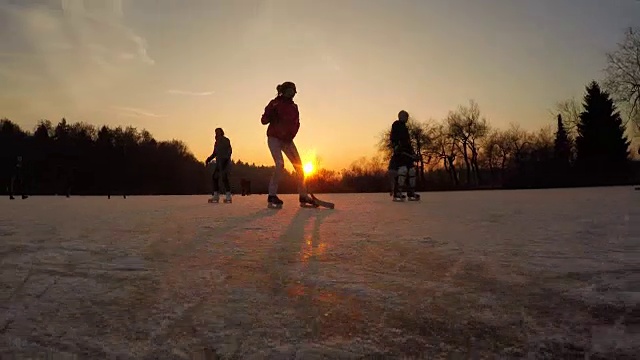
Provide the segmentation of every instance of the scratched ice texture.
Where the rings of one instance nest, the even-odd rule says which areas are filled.
[[[299,208],[296,195],[282,195],[285,205],[282,210],[266,209],[266,195],[235,196],[232,204],[208,204],[206,196],[72,197],[34,197],[24,200],[0,199],[0,353],[3,357],[54,354],[59,358],[116,359],[222,359],[515,358],[581,359],[634,358],[640,351],[640,192],[630,187],[424,193],[422,202],[393,203],[388,194],[323,194],[318,197],[336,203],[335,210]]]

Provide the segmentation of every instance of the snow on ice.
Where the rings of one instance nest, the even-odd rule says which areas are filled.
[[[266,209],[266,196],[235,197],[233,204],[208,204],[205,196],[117,197],[42,197],[0,202],[0,354],[29,356],[43,351],[82,358],[270,358],[339,359],[378,355],[382,358],[498,356],[509,358],[608,358],[640,354],[640,194],[631,187],[425,193],[421,202],[393,203],[388,194],[324,194],[319,197],[336,203],[336,210],[298,208],[296,195],[283,195],[284,209]]]

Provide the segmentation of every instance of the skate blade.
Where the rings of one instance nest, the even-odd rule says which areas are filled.
[[[269,203],[267,207],[267,208],[274,209],[282,209],[282,205],[280,204],[273,204]]]
[[[406,200],[403,198],[393,198],[392,201],[395,202],[403,202]]]
[[[408,198],[408,201],[415,201],[413,202],[417,201],[420,201],[420,198]]]
[[[208,203],[219,203],[219,201],[214,200],[210,199],[209,198]]]
[[[222,202],[227,203],[232,203],[232,201],[230,200],[225,200]]]
[[[300,203],[300,207],[307,208],[317,208],[321,205],[316,204],[302,203]]]

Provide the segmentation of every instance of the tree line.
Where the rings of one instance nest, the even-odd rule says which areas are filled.
[[[612,99],[595,81],[586,87],[583,108],[567,121],[558,113],[556,128],[546,127],[536,132],[528,132],[513,124],[507,129],[492,128],[475,101],[450,112],[443,121],[408,122],[411,139],[417,153],[418,185],[420,190],[468,189],[483,188],[530,188],[593,185],[627,184],[638,180],[639,162],[630,161],[630,142],[625,134],[625,127]],[[69,124],[64,118],[55,127],[50,121],[42,120],[31,134],[9,120],[3,118],[0,122],[0,149],[3,161],[2,174],[6,185],[15,168],[17,156],[22,156],[24,177],[30,194],[124,195],[201,194],[211,192],[211,170],[195,157],[181,140],[158,141],[146,130],[139,131],[132,127],[97,127],[84,123]],[[390,180],[387,174],[387,164],[391,151],[387,129],[379,141],[380,155],[370,158],[361,158],[342,171],[320,169],[306,180],[313,192],[386,192],[390,190]],[[273,167],[250,164],[238,160],[232,163],[232,190],[239,194],[242,180],[250,181],[253,193],[266,193]],[[281,187],[283,194],[296,192],[295,174],[287,172]]]
[[[574,99],[558,103],[555,127],[548,126],[534,132],[526,131],[514,123],[507,129],[495,129],[482,114],[479,105],[473,100],[449,113],[445,119],[420,122],[413,119],[408,124],[413,145],[417,153],[418,190],[472,189],[477,188],[526,188],[626,184],[640,181],[640,162],[630,160],[631,147],[625,129],[640,131],[640,65],[635,61],[640,55],[640,35],[630,28],[616,51],[609,54],[604,90],[596,80],[587,84],[581,104]],[[7,191],[12,178],[18,171],[29,194],[129,195],[200,194],[211,192],[211,171],[191,153],[185,143],[178,140],[158,141],[147,131],[129,127],[98,127],[85,123],[69,123],[64,119],[54,126],[49,120],[41,120],[32,132],[25,131],[9,119],[1,119],[0,125],[0,189]],[[377,157],[359,159],[341,171],[320,169],[306,180],[313,192],[389,192],[391,184],[387,174],[387,163],[392,151],[388,141],[390,126],[382,132]],[[250,183],[252,193],[266,193],[273,167],[251,164],[237,160],[231,164],[231,184],[233,192],[239,193],[243,184]],[[286,172],[280,187],[282,193],[296,192],[294,173]],[[623,121],[619,108],[625,109],[628,124]]]
[[[594,81],[587,86],[583,109],[578,115],[577,126],[568,131],[562,114],[558,114],[556,128],[545,127],[536,132],[525,131],[515,124],[504,130],[492,128],[474,100],[452,112],[442,121],[410,122],[409,127],[413,145],[417,153],[418,181],[428,187],[443,188],[522,188],[617,184],[632,182],[637,166],[630,159],[630,142],[625,134],[625,126],[609,94]],[[390,154],[391,148],[386,130],[379,145],[382,151]]]
[[[8,185],[11,175],[15,174],[17,162],[21,162],[21,172],[28,194],[86,195],[91,194],[121,194],[191,194],[205,191],[202,180],[205,175],[204,167],[189,151],[182,141],[158,141],[146,130],[139,131],[132,127],[112,129],[106,126],[99,128],[87,123],[69,124],[64,118],[55,126],[48,120],[40,121],[32,133],[26,132],[7,118],[0,121],[0,151],[3,165],[0,170],[4,183]]]
[[[408,124],[413,145],[417,153],[418,184],[420,189],[525,188],[626,184],[640,182],[640,162],[630,160],[631,151],[640,154],[640,148],[631,149],[626,130],[632,135],[640,135],[640,34],[637,29],[628,28],[616,50],[606,54],[607,62],[603,87],[594,80],[587,85],[582,103],[572,99],[559,102],[556,107],[556,127],[549,126],[533,132],[526,131],[514,123],[507,129],[493,128],[481,113],[478,104],[474,101],[451,112],[441,121],[418,122],[414,119]],[[361,159],[342,172],[341,176],[319,174],[318,179],[322,188],[327,182],[323,178],[332,178],[336,188],[345,188],[357,191],[388,191],[389,184],[385,177],[385,167],[392,149],[388,141],[390,128],[382,133],[378,146],[383,156],[370,159]],[[621,112],[625,113],[627,121],[623,121]]]

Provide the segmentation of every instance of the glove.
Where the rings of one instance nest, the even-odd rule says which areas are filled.
[[[205,161],[205,165],[208,165],[211,160],[211,157],[208,157]]]

